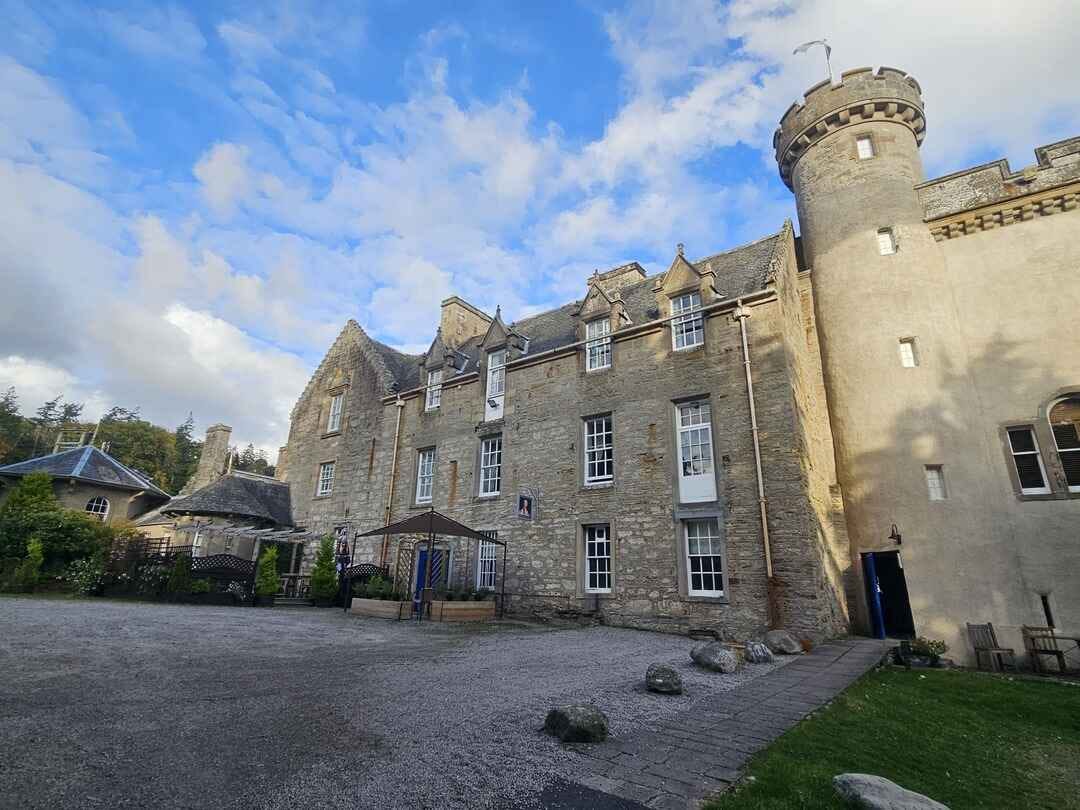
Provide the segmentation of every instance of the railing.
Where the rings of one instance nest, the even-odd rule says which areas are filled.
[[[310,579],[309,575],[289,574],[279,576],[279,590],[277,596],[284,598],[306,598],[309,596],[310,584]]]

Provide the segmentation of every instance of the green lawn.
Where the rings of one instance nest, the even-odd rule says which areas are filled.
[[[831,787],[832,776],[846,771],[878,774],[946,804],[953,810],[968,808],[1080,808],[1080,685],[1019,679],[969,672],[884,670],[867,675],[830,704],[751,759],[748,775],[754,779],[706,806],[711,810],[745,810],[749,808],[843,808]]]

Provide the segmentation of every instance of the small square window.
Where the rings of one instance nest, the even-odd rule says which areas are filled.
[[[892,228],[882,228],[877,231],[877,239],[880,255],[893,255],[896,251],[896,242]]]
[[[856,137],[857,152],[859,160],[866,160],[875,157],[875,151],[873,143],[869,135],[864,135]]]
[[[915,338],[904,338],[899,340],[899,351],[902,368],[913,368],[919,365],[916,351]]]
[[[927,465],[925,468],[925,475],[927,484],[929,499],[932,501],[944,501],[947,497],[943,469],[941,465]]]

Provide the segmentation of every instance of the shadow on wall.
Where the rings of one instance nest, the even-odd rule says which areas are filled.
[[[1045,536],[1032,546],[1035,519],[1040,534],[1057,519],[1048,511],[1059,503],[1026,504],[1014,499],[1001,425],[1007,421],[1036,421],[1041,404],[1066,382],[1034,357],[1029,346],[1006,339],[997,331],[981,352],[964,365],[936,353],[914,368],[897,368],[897,396],[919,396],[919,390],[931,391],[921,403],[901,410],[882,438],[882,449],[856,456],[845,476],[845,504],[852,536],[852,559],[858,595],[854,610],[857,632],[871,632],[860,551],[901,551],[916,634],[946,639],[954,658],[963,659],[970,655],[964,624],[993,622],[1009,635],[1009,645],[1019,644],[1019,624],[1037,622],[1029,607],[1038,601],[1025,581],[1025,569],[1032,565],[1053,565],[1055,552]],[[926,466],[940,464],[944,476],[945,500],[931,501]],[[933,386],[904,388],[904,374],[932,375]],[[894,523],[904,538],[901,547],[888,537]],[[1053,448],[1040,447],[1046,462]],[[1032,514],[1030,507],[1047,509]]]

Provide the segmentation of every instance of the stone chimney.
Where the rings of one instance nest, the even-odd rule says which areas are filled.
[[[590,279],[590,283],[596,283],[610,296],[617,296],[624,288],[637,283],[645,279],[647,274],[637,261],[626,264],[604,272],[593,275]]]
[[[457,296],[452,296],[442,302],[440,327],[443,344],[449,348],[457,348],[470,338],[485,334],[492,320],[489,316]]]
[[[228,462],[231,427],[220,423],[208,427],[196,471],[181,490],[180,495],[186,495],[196,491],[214,482],[226,473]]]

